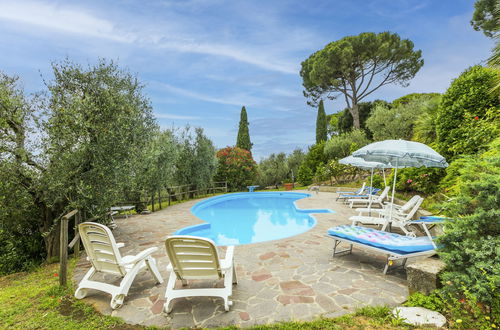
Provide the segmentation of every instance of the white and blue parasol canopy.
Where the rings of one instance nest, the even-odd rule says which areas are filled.
[[[386,164],[386,167],[394,168],[417,167],[439,167],[443,168],[449,166],[445,158],[428,146],[418,142],[402,140],[386,140],[369,144],[354,152],[352,156],[356,158],[361,158],[368,162],[376,162]]]
[[[370,162],[366,161],[362,158],[358,157],[349,156],[337,161],[341,164],[354,166],[366,170],[378,168],[384,169],[382,168],[388,168],[388,166],[382,163],[376,162]]]

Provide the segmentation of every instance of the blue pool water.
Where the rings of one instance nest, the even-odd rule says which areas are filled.
[[[214,240],[217,245],[239,245],[279,239],[296,235],[307,231],[316,225],[316,221],[310,213],[331,213],[332,211],[327,209],[313,210],[298,210],[294,203],[296,200],[311,196],[309,194],[289,192],[253,192],[251,193],[240,193],[228,194],[211,198],[196,204],[191,210],[193,214],[207,223],[188,227],[179,230],[174,234],[183,235],[189,235],[205,237]]]

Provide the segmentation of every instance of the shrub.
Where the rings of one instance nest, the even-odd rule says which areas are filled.
[[[372,185],[373,187],[382,189],[383,188],[385,187],[383,177],[381,175],[375,174],[373,176]],[[388,182],[387,182],[388,184],[390,183]]]
[[[446,264],[446,270],[441,277],[447,283],[446,290],[459,298],[476,299],[479,303],[491,306],[500,298],[498,287],[500,283],[500,257],[498,250],[500,243],[500,209],[497,204],[500,199],[500,157],[498,153],[500,146],[500,137],[491,144],[491,149],[478,157],[468,159],[460,170],[455,189],[456,195],[443,205],[444,213],[454,219],[446,222],[445,234],[438,239],[440,245],[439,254]]]
[[[304,163],[299,167],[299,169],[297,179],[300,184],[306,186],[304,185],[309,185],[313,182],[312,181],[314,175],[312,170]]]
[[[437,168],[427,168],[424,167],[420,168],[410,168],[398,169],[396,184],[396,188],[398,191],[413,192],[417,192],[427,194],[431,194],[436,192],[440,189],[439,183],[441,179],[445,174],[445,169]],[[393,170],[387,182],[392,184],[394,171]]]
[[[410,140],[413,135],[413,129],[417,120],[427,106],[430,101],[434,96],[424,95],[415,96],[405,103],[397,102],[398,106],[389,107],[381,104],[377,105],[369,118],[367,119],[366,124],[367,128],[372,132],[374,141],[379,141],[389,139],[403,139]]]
[[[464,154],[473,154],[485,150],[489,142],[498,135],[498,129],[500,100],[498,92],[491,92],[495,79],[495,70],[478,66],[473,66],[464,72],[456,79],[452,83],[442,98],[438,110],[436,125],[438,150],[444,157],[451,158]]]
[[[246,186],[251,185],[256,176],[256,164],[252,157],[251,153],[247,150],[236,147],[228,147],[222,149],[217,152],[218,164],[216,179],[218,181],[227,181],[229,190],[233,191],[244,190]]]
[[[452,328],[474,329],[491,329],[495,327],[495,323],[498,318],[498,311],[488,310],[478,303],[476,296],[471,296],[466,288],[464,298],[458,298],[448,292],[444,289],[438,289],[427,295],[417,292],[409,296],[403,306],[409,306],[422,307],[439,312],[445,315],[449,323]]]
[[[366,145],[370,142],[363,130],[355,130],[336,136],[332,137],[329,141],[327,141],[324,148],[324,152],[328,159],[333,159],[338,160],[345,157],[349,156],[353,152],[362,147]]]

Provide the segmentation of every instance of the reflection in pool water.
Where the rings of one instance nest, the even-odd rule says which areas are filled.
[[[184,228],[176,232],[176,234],[191,235],[211,238],[217,245],[236,245],[253,243],[285,238],[305,232],[313,227],[316,222],[310,213],[319,213],[332,212],[328,210],[301,210],[296,208],[293,201],[310,196],[307,194],[299,193],[262,192],[244,193],[229,194],[208,199],[197,204],[192,209],[193,214],[208,223]]]

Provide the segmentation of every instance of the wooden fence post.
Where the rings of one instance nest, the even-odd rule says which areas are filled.
[[[75,236],[78,235],[79,231],[78,227],[81,222],[81,218],[82,218],[81,212],[78,212],[75,217]],[[80,255],[80,239],[78,239],[74,246],[74,255],[75,259],[78,259]]]
[[[162,209],[162,205],[160,204],[162,204],[161,195],[161,189],[159,189],[158,192],[159,207],[160,211]]]
[[[154,191],[153,191],[151,196],[151,200],[152,212],[156,211],[155,210],[154,205],[155,200]]]
[[[61,286],[67,286],[67,270],[68,238],[68,218],[65,216],[61,218],[60,244],[60,265],[59,278],[59,282]]]

